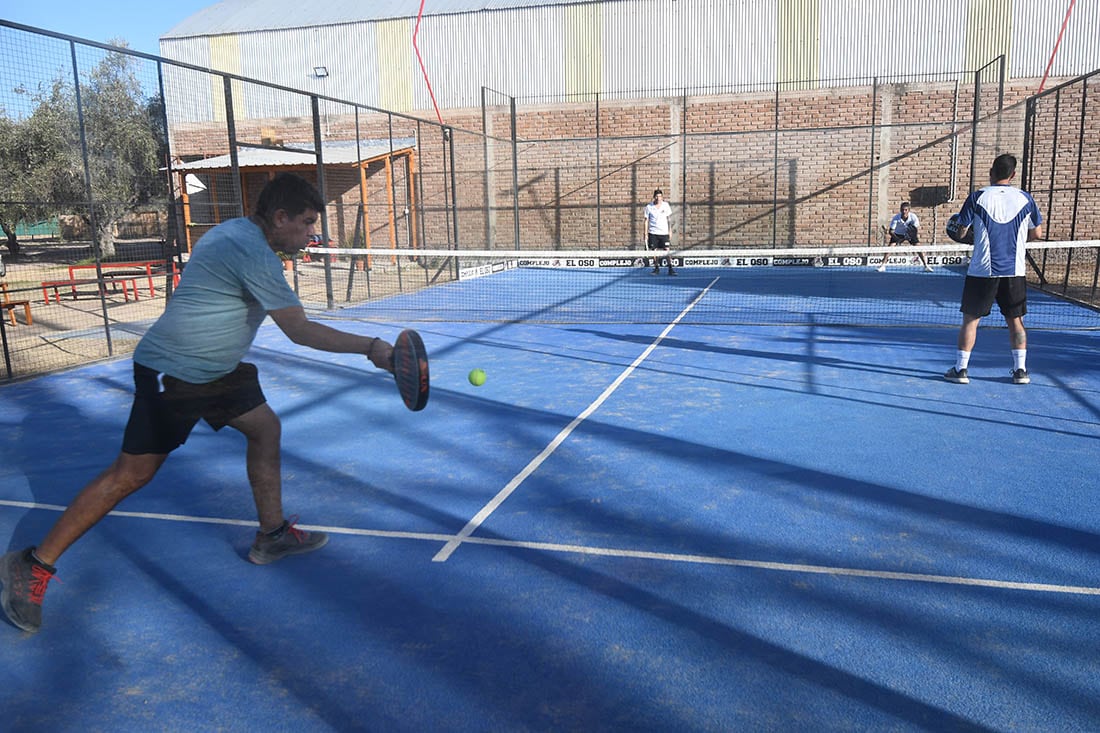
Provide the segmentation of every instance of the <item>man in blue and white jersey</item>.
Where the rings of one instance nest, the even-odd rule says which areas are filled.
[[[968,364],[975,341],[980,319],[991,312],[992,303],[996,301],[1008,327],[1013,359],[1012,381],[1018,385],[1031,382],[1026,367],[1026,333],[1022,320],[1026,312],[1026,242],[1041,237],[1042,216],[1032,196],[1010,184],[1016,173],[1017,159],[1009,154],[1002,154],[995,159],[990,171],[991,185],[970,194],[958,215],[959,233],[964,237],[972,228],[974,247],[963,291],[961,309],[963,320],[958,336],[956,365],[944,375],[948,381],[963,384],[969,383]]]

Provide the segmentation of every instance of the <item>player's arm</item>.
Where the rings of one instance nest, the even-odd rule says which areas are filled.
[[[1042,226],[1040,225],[1035,227],[1028,230],[1027,241],[1034,241],[1040,239],[1042,236]]]
[[[270,316],[289,339],[297,344],[323,351],[337,353],[359,353],[365,355],[374,365],[387,371],[391,369],[392,361],[392,345],[381,339],[353,334],[335,329],[307,318],[303,307],[298,305],[269,311]]]
[[[957,215],[960,223],[958,234],[960,241],[970,233],[975,217],[976,202],[982,191],[980,190],[970,193],[966,198],[962,207]]]

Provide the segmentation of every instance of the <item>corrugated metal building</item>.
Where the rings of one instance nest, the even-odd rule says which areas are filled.
[[[430,110],[431,100],[412,44],[414,33],[437,100],[443,108],[475,107],[480,103],[482,86],[520,97],[562,101],[593,93],[651,97],[683,90],[767,88],[777,82],[823,80],[829,85],[873,77],[933,76],[977,69],[1003,53],[1009,78],[1042,77],[1062,27],[1070,0],[915,0],[902,4],[889,0],[602,0],[595,2],[500,0],[428,0],[417,32],[418,0],[335,0],[308,4],[295,0],[224,0],[188,18],[161,38],[161,54],[169,58],[393,111]],[[1100,67],[1100,0],[1077,0],[1050,72],[1055,77],[1076,76]]]

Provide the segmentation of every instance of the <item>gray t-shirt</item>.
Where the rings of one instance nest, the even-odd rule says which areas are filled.
[[[300,301],[285,279],[281,260],[270,247],[259,227],[246,217],[224,222],[208,232],[197,244],[179,284],[165,311],[142,338],[134,353],[134,362],[188,382],[199,384],[211,382],[233,371],[250,347],[261,324],[269,311],[300,305]]]

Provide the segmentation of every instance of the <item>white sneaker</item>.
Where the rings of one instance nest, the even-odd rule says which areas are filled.
[[[924,269],[925,272],[933,272],[933,268],[931,265],[925,264]]]
[[[885,272],[886,268],[886,264],[882,264],[877,268],[877,272]]]

